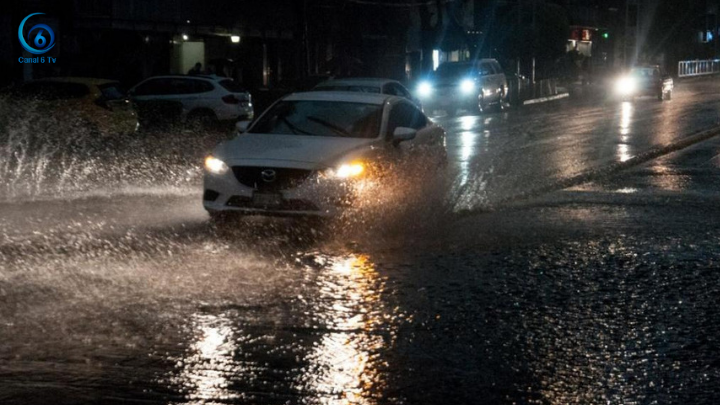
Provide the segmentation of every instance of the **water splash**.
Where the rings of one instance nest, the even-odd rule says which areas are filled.
[[[21,102],[8,96],[0,98],[0,201],[12,201],[33,199],[74,197],[85,193],[103,191],[110,193],[131,189],[194,186],[200,185],[201,172],[201,157],[226,135],[218,131],[199,131],[188,128],[169,128],[152,132],[102,132],[75,111],[63,111],[62,116],[40,101],[32,100]]]

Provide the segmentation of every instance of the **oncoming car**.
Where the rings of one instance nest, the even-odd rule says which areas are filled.
[[[429,120],[418,108],[405,98],[380,94],[340,92],[309,92],[291,94],[276,102],[246,129],[247,123],[239,123],[241,132],[234,139],[221,143],[205,161],[204,190],[203,199],[204,207],[214,219],[228,212],[277,216],[299,216],[332,217],[351,207],[361,192],[363,182],[374,180],[380,166],[388,162],[401,164],[413,156],[434,156],[440,161],[446,158],[444,130]],[[389,176],[402,175],[401,170],[396,170]]]
[[[625,100],[631,100],[639,96],[654,96],[660,101],[671,99],[674,87],[674,83],[672,78],[664,69],[657,65],[645,65],[634,67],[626,74],[618,78],[615,83],[615,95]]]
[[[426,111],[445,110],[448,115],[453,116],[460,109],[475,113],[482,113],[490,106],[494,106],[498,109],[502,109],[508,93],[508,84],[504,73],[498,62],[493,59],[480,59],[475,61],[465,62],[450,62],[442,63],[432,75],[418,84],[417,93]]]

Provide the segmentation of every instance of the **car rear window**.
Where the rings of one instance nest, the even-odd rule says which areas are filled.
[[[246,90],[238,83],[230,79],[224,79],[226,80],[221,80],[219,83],[223,88],[231,92],[245,92]]]
[[[209,82],[204,80],[192,79],[188,79],[183,78],[179,79],[172,79],[171,85],[173,88],[173,94],[191,94],[208,92],[214,90],[214,86]]]
[[[135,95],[140,96],[169,95],[192,94],[207,92],[214,90],[213,86],[208,80],[203,80],[180,77],[173,77],[169,78],[161,78],[149,80],[136,88]]]

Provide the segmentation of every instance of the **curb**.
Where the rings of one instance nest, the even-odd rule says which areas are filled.
[[[657,158],[686,148],[719,135],[720,135],[720,126],[706,130],[697,132],[684,138],[668,144],[654,147],[635,156],[623,162],[615,162],[586,171],[565,179],[561,179],[551,184],[533,189],[499,200],[492,205],[496,206],[506,204],[528,199],[552,192],[557,191],[576,186],[640,165]],[[488,207],[459,211],[455,214],[458,218],[489,211]]]
[[[564,98],[569,97],[569,93],[563,93],[552,96],[539,98],[535,99],[525,100],[522,105],[528,105],[546,102],[557,100]]]

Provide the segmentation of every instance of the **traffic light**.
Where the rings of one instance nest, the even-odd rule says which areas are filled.
[[[609,33],[607,32],[603,32],[602,34],[602,38],[604,39],[608,39],[609,37]]]

